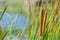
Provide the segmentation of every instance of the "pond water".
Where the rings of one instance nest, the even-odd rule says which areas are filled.
[[[15,23],[14,24],[14,28],[17,29],[21,29],[27,26],[27,15],[21,14],[17,14],[9,13],[7,16],[5,13],[1,21],[4,29],[9,29],[10,28],[9,25],[11,25],[13,19],[16,17]]]

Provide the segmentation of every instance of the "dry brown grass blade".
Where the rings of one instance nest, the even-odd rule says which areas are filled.
[[[56,20],[54,24],[53,25],[53,30],[55,33],[56,29],[56,26],[58,22],[59,14],[59,12],[56,16]]]
[[[56,31],[56,27],[58,20],[58,19],[57,17],[55,24],[53,26],[53,30]]]
[[[20,32],[18,32],[17,35],[18,39],[20,36]]]
[[[52,10],[52,14],[54,14],[55,13],[57,9],[59,4],[59,0],[57,0],[55,3],[55,4]]]
[[[30,27],[30,23],[31,13],[31,9],[30,0],[28,0],[28,29],[27,27],[29,34],[30,37],[30,32],[31,28]]]
[[[50,22],[52,17],[56,14],[56,10],[57,10],[59,4],[59,0],[56,0],[54,4],[54,6],[51,13],[49,18],[48,21]]]
[[[30,0],[28,0],[28,15],[30,18],[31,14],[31,9]]]
[[[54,16],[58,8],[59,2],[59,0],[56,0],[55,4],[52,10],[52,12],[53,16]]]

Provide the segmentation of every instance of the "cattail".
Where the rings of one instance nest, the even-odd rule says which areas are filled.
[[[48,0],[46,0],[45,10],[43,11],[45,11],[44,15],[43,24],[43,36],[45,31],[46,28],[46,24],[47,16],[47,11],[46,13],[48,5]]]
[[[41,37],[43,34],[43,22],[45,10],[43,9],[42,8],[41,17]]]
[[[41,16],[41,36],[45,35],[44,34],[45,28],[46,26],[47,14],[46,10],[47,11],[46,9],[48,4],[46,2],[46,4],[45,8],[42,9]]]
[[[44,25],[43,34],[45,32],[46,26],[47,14],[47,12],[44,17]]]

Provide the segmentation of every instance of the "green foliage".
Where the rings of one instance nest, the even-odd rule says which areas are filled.
[[[0,20],[1,20],[7,8],[7,6],[6,6],[2,13],[1,17],[0,15]]]
[[[8,30],[8,32],[6,32],[6,34],[3,35],[2,40],[4,40],[5,36],[7,36],[7,34],[9,34],[9,37],[10,39],[9,40],[12,40],[13,35],[16,35],[18,37],[17,39],[20,38],[20,40],[25,39],[25,40],[59,40],[60,39],[60,16],[59,16],[59,13],[58,14],[55,14],[57,10],[58,7],[58,4],[59,4],[59,0],[57,0],[57,1],[55,0],[55,2],[54,1],[52,5],[53,5],[53,7],[48,3],[48,7],[47,4],[45,6],[42,3],[41,6],[38,9],[41,9],[38,12],[33,11],[36,13],[34,14],[34,19],[31,25],[30,25],[28,30],[29,30],[29,32],[27,31],[27,28],[23,28],[22,31],[21,30],[18,31],[20,32],[20,36],[19,33],[16,32],[16,31],[14,31],[14,25],[15,25],[16,17],[13,19],[12,23],[11,22],[10,29]],[[43,17],[43,15],[41,16],[42,13],[42,10],[43,10],[43,14],[46,15],[47,12],[47,17],[46,17],[46,24],[45,25],[44,24],[42,25],[43,28],[45,26],[45,30],[43,29],[44,32],[43,32],[43,35],[41,35],[41,20],[42,18],[45,18],[45,16]],[[1,16],[0,16],[0,21],[2,18],[7,8],[7,6],[5,8]],[[21,14],[23,12],[21,7]],[[43,20],[43,23],[44,23],[45,19]],[[17,11],[20,13],[20,10]],[[36,15],[37,12],[38,16]],[[32,17],[31,19],[33,19]],[[19,27],[17,26],[17,27]],[[37,11],[37,10],[36,10]],[[41,18],[42,17],[42,18]],[[31,21],[31,20],[30,20]],[[30,30],[29,30],[30,29]],[[29,34],[28,34],[29,33]],[[18,36],[17,35],[18,35]],[[19,37],[18,36],[19,36]]]

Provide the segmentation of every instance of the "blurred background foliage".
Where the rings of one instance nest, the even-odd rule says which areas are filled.
[[[18,13],[18,10],[21,14],[21,12],[25,14],[26,13],[28,12],[26,11],[28,7],[26,4],[27,2],[26,1],[28,0],[0,0],[0,11],[4,9],[4,7],[8,4],[7,12],[16,13]]]
[[[1,11],[0,18],[0,28],[1,26],[0,35],[0,40],[14,40],[16,37],[16,40],[59,40],[60,38],[60,0],[0,0],[0,13]],[[16,26],[17,30],[15,30],[15,28]],[[40,4],[41,5],[38,4],[39,2]]]

